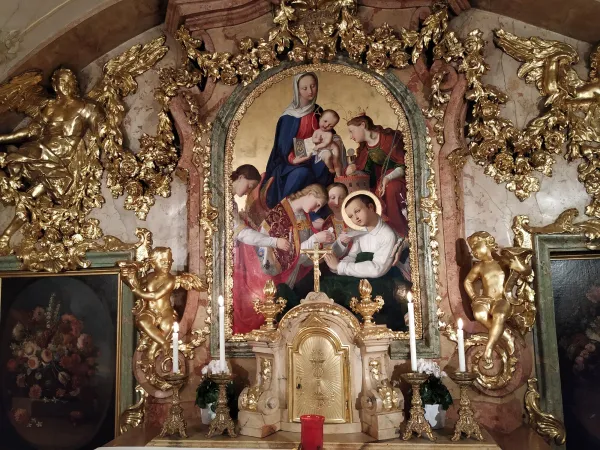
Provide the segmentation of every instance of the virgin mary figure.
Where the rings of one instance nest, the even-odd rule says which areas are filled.
[[[322,160],[315,162],[314,156],[304,161],[298,161],[294,151],[294,139],[309,139],[319,127],[318,121],[322,108],[316,103],[318,91],[318,78],[314,72],[306,72],[294,76],[293,81],[294,96],[293,100],[280,117],[277,123],[274,144],[267,164],[262,188],[266,190],[266,205],[269,209],[274,207],[284,198],[301,190],[307,186],[316,183],[326,187],[333,181],[333,175]]]

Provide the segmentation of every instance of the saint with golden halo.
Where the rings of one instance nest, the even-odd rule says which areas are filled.
[[[324,259],[332,274],[323,276],[320,289],[337,302],[348,308],[351,297],[357,295],[360,279],[367,279],[373,287],[373,292],[384,297],[385,305],[374,318],[377,323],[398,326],[396,318],[405,316],[406,305],[395,300],[394,295],[398,283],[408,283],[397,266],[399,253],[409,242],[400,236],[382,219],[382,206],[378,197],[370,191],[360,190],[349,194],[343,202],[342,213],[345,223],[353,230],[347,234],[352,237],[352,244],[347,255],[340,259],[333,254],[326,255]]]

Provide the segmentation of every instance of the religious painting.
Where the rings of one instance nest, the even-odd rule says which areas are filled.
[[[425,183],[429,174],[425,167],[425,127],[421,112],[408,89],[393,76],[379,77],[346,63],[294,66],[263,74],[252,84],[233,93],[214,124],[212,169],[214,202],[226,212],[220,220],[214,251],[217,263],[214,288],[226,297],[228,335],[235,340],[260,327],[265,319],[254,309],[254,299],[264,300],[263,288],[269,279],[276,283],[277,295],[287,299],[286,313],[316,288],[348,309],[352,297],[359,297],[358,284],[363,277],[373,286],[373,296],[382,295],[385,305],[374,317],[375,323],[387,325],[399,339],[409,339],[405,319],[408,292],[412,290],[417,306],[417,336],[423,337],[422,307],[433,294],[424,281],[425,259],[431,258],[426,243],[428,237],[418,205],[425,194]]]
[[[567,439],[566,449],[600,448],[600,412],[598,408],[600,399],[600,255],[587,252],[587,254],[573,254],[563,255],[551,261],[552,288],[554,293],[554,309],[558,358],[560,373],[560,389],[562,397],[562,407]]]
[[[132,402],[133,381],[131,371],[131,360],[134,346],[131,313],[131,294],[124,295],[119,273],[113,269],[100,269],[60,274],[33,274],[29,272],[0,272],[0,363],[1,370],[0,419],[3,443],[9,448],[30,449],[46,449],[48,442],[53,442],[52,448],[61,450],[94,449],[117,437],[120,413]]]

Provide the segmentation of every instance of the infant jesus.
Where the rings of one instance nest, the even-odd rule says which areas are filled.
[[[335,173],[337,177],[343,175],[342,154],[340,146],[334,139],[334,135],[331,130],[337,125],[340,119],[339,115],[333,110],[329,109],[322,112],[319,122],[319,128],[313,132],[312,137],[304,140],[304,146],[307,152],[307,156],[295,158],[294,163],[300,163],[306,161],[315,153],[315,162],[323,161],[331,173]]]

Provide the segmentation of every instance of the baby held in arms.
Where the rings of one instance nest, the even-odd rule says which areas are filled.
[[[337,177],[343,175],[342,152],[339,144],[335,141],[334,136],[333,129],[338,123],[340,119],[339,115],[333,110],[330,109],[323,111],[319,120],[319,128],[313,132],[312,137],[304,140],[303,145],[306,150],[307,156],[302,157],[298,157],[293,161],[296,163],[301,163],[307,160],[314,154],[315,156],[315,162],[323,161],[331,173],[335,173]]]

